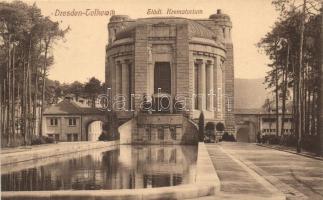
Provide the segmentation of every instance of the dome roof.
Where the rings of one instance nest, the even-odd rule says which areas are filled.
[[[130,20],[130,17],[126,15],[113,15],[112,17],[111,15],[110,22],[120,22]]]
[[[230,19],[229,15],[222,13],[222,10],[220,9],[218,9],[216,13],[217,14],[214,14],[210,15],[209,19],[222,19],[220,18],[225,19],[231,20]]]
[[[169,25],[187,24],[188,26],[188,33],[190,37],[197,37],[201,38],[214,39],[215,41],[216,35],[211,29],[210,29],[204,25],[195,21],[189,19],[181,18],[177,18],[173,17],[175,18],[150,18],[138,19],[137,21],[130,24],[116,34],[116,40],[120,39],[132,37],[134,36],[134,33],[137,26],[147,24],[171,24]]]

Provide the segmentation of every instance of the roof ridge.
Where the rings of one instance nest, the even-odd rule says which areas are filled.
[[[68,103],[72,104],[74,107],[82,113],[83,113],[82,108],[74,102],[72,101],[68,101]]]

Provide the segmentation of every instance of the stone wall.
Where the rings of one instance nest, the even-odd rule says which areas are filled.
[[[123,144],[197,144],[198,140],[198,128],[193,122],[179,114],[146,114],[140,113],[137,117],[127,122],[119,127],[120,137],[120,143]]]
[[[226,45],[227,53],[227,57],[224,63],[225,67],[225,118],[225,123],[226,131],[231,132],[229,133],[234,133],[235,129],[234,124],[234,69],[233,46],[231,43],[227,44]]]
[[[176,49],[176,95],[180,96],[184,96],[188,98],[193,94],[193,88],[190,88],[190,82],[188,81],[192,80],[192,75],[193,77],[192,70],[190,74],[189,63],[189,57],[188,28],[186,23],[186,25],[182,24],[184,25],[177,25]],[[189,101],[186,108],[191,109],[191,105]]]
[[[87,151],[92,149],[101,148],[118,145],[120,143],[117,141],[112,141],[106,142],[99,141],[95,142],[80,142],[66,143],[64,142],[55,144],[39,145],[32,146],[30,149],[23,149],[25,150],[17,149],[13,149],[14,152],[1,153],[1,164],[2,168],[6,165],[12,164],[29,161],[33,161],[34,164],[40,159],[44,159],[44,158],[67,154],[84,151]]]
[[[132,79],[131,91],[136,95],[136,99],[132,108],[136,111],[135,116],[139,110],[139,106],[142,101],[143,94],[150,95],[154,93],[154,62],[170,62],[171,68],[171,95],[176,95],[182,98],[186,96],[186,105],[187,111],[186,116],[190,116],[193,119],[197,119],[199,111],[203,110],[206,117],[209,121],[224,121],[228,132],[234,132],[233,98],[234,96],[233,88],[234,84],[233,47],[231,39],[231,29],[232,25],[229,16],[218,11],[218,14],[211,15],[209,19],[201,19],[197,20],[170,18],[167,17],[158,19],[151,18],[131,20],[126,16],[114,17],[112,21],[110,19],[109,32],[119,28],[117,24],[122,22],[126,26],[117,35],[116,41],[111,36],[107,50],[107,54],[106,79],[109,87],[112,87],[112,95],[119,87],[115,80],[118,77],[115,68],[120,59],[131,60],[133,69],[131,73]],[[203,90],[212,88],[214,93],[221,92],[221,110],[213,111],[209,108],[218,104],[217,98],[202,100],[207,106],[199,106],[199,110],[194,108],[192,99],[194,94],[195,64],[196,60],[204,62],[203,67],[211,73],[210,66],[213,66],[213,77],[202,74],[207,82],[213,82],[213,87],[209,85],[203,86],[198,90],[205,91]],[[211,37],[209,35],[210,29],[216,34]],[[132,23],[136,21],[135,25],[127,27],[128,23]],[[219,77],[220,72],[219,68],[223,69],[223,75]],[[218,90],[218,83],[221,83],[221,90]],[[199,78],[203,81],[203,76]],[[207,92],[202,92],[205,96]],[[163,51],[159,50],[163,47]]]
[[[135,44],[134,63],[134,74],[135,80],[134,91],[136,95],[138,95],[143,96],[145,93],[148,94],[148,86],[147,88],[149,78],[148,75],[149,75],[148,70],[148,49],[147,51],[148,41],[147,39],[148,35],[148,29],[147,25],[140,25],[142,26],[137,26],[136,31]],[[138,109],[140,104],[140,100],[136,100],[135,103],[135,110],[137,110]]]

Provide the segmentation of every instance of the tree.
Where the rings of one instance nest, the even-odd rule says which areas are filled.
[[[220,122],[216,124],[216,129],[217,131],[221,131],[221,132],[225,130],[225,127],[223,123]]]
[[[83,94],[85,93],[85,91],[84,84],[78,81],[74,81],[74,82],[68,85],[66,85],[66,89],[64,90],[64,94],[68,94],[70,93],[75,95],[76,97],[77,98]]]
[[[1,119],[0,128],[1,132],[2,146],[16,146],[22,144],[30,144],[31,137],[36,134],[37,127],[36,126],[39,116],[37,110],[41,92],[44,100],[44,93],[45,87],[40,87],[40,82],[44,85],[49,67],[53,62],[53,57],[46,54],[52,49],[51,43],[57,40],[63,38],[67,30],[61,30],[58,23],[50,20],[42,15],[40,10],[35,4],[29,5],[20,1],[14,1],[11,3],[1,2],[0,5],[0,65],[0,91]],[[41,105],[43,108],[43,100]]]
[[[274,0],[273,3],[277,10],[280,11],[280,17],[273,28],[258,44],[260,48],[264,49],[266,53],[273,62],[269,65],[274,69],[268,73],[265,81],[269,88],[276,86],[276,107],[278,107],[278,100],[282,100],[282,125],[281,130],[283,134],[284,128],[283,122],[286,109],[285,105],[289,87],[293,87],[293,116],[294,120],[293,124],[294,134],[298,137],[297,152],[301,151],[302,137],[310,132],[318,136],[317,121],[317,115],[315,109],[319,104],[318,97],[318,84],[319,76],[318,64],[319,57],[315,47],[319,42],[318,15],[318,0],[304,0],[300,1],[290,0]],[[281,94],[281,99],[277,99],[278,89]],[[275,45],[277,41],[281,41],[281,45]]]
[[[203,112],[203,110],[200,114],[198,123],[199,131],[199,141],[202,142],[204,141],[204,124],[205,124],[204,120],[205,120]]]
[[[91,77],[88,82],[84,84],[84,91],[92,100],[92,107],[96,107],[95,102],[98,95],[103,92],[103,91],[100,80],[99,80],[94,77]]]

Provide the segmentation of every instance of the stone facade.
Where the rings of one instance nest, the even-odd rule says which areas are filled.
[[[268,135],[276,135],[276,116],[274,112],[263,112],[257,109],[236,109],[235,114],[235,124],[236,132],[235,136],[238,142],[257,142],[257,135],[259,132],[261,136]],[[293,133],[292,124],[292,113],[285,113],[284,120],[284,135],[289,135]],[[282,116],[279,112],[279,120],[278,118],[279,126],[278,135],[281,136]]]
[[[43,135],[50,137],[57,141],[87,141],[89,140],[96,141],[102,132],[102,125],[107,121],[106,119],[105,112],[95,108],[85,107],[81,107],[74,102],[69,100],[65,100],[57,104],[53,105],[46,108],[44,112],[43,118],[42,129]]]
[[[143,96],[151,97],[159,93],[165,93],[171,97],[170,113],[175,112],[174,104],[179,101],[185,102],[185,110],[180,112],[192,120],[197,120],[202,110],[207,121],[224,122],[229,132],[234,132],[233,98],[234,94],[234,81],[233,48],[231,37],[231,22],[229,16],[219,11],[206,19],[189,19],[172,17],[132,19],[123,15],[112,16],[108,25],[109,41],[106,47],[106,82],[111,91],[114,100],[122,100],[122,108],[119,112],[132,112],[136,113],[128,118],[134,117],[142,108]]]

